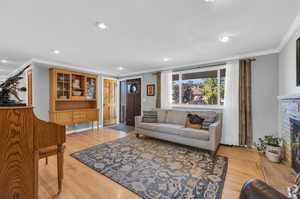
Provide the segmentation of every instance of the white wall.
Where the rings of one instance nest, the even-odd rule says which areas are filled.
[[[33,105],[34,109],[33,110],[36,116],[40,119],[45,121],[49,121],[49,71],[48,67],[46,67],[37,63],[33,63],[32,66],[32,90]]]
[[[156,107],[156,98],[157,90],[156,79],[156,75],[153,73],[147,73],[149,74],[144,74],[143,77],[143,110],[149,111],[150,110],[154,110]],[[147,85],[149,85],[150,84],[155,84],[155,96],[147,96]]]
[[[296,87],[296,41],[300,36],[300,26],[297,31],[294,33],[292,37],[284,47],[281,51],[279,55],[279,96],[283,96],[291,94],[300,93],[300,87]]]
[[[253,62],[252,67],[252,102],[253,124],[253,141],[257,141],[258,138],[267,135],[278,134],[278,103],[277,99],[278,93],[278,54],[273,55],[268,55],[264,56],[256,57],[256,61]]]

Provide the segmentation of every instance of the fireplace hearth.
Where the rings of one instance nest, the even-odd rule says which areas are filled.
[[[298,174],[300,171],[300,121],[292,118],[290,118],[290,123],[291,141],[291,153],[292,167]]]

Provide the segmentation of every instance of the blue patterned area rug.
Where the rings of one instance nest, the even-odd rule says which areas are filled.
[[[75,158],[84,164],[134,192],[146,199],[220,199],[222,194],[228,163],[227,157],[217,156],[213,158],[208,154],[199,150],[149,138],[136,138],[132,136],[128,136],[114,141],[102,144],[71,154],[71,156]]]
[[[124,124],[119,124],[115,125],[108,126],[105,128],[110,128],[115,130],[120,131],[127,133],[133,131],[134,131],[134,127],[133,126],[129,126]]]

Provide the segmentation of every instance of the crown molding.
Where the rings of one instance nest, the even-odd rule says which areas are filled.
[[[288,30],[281,41],[277,49],[280,52],[292,37],[295,32],[297,31],[300,26],[300,11],[298,14],[291,25],[290,26]]]
[[[83,72],[85,72],[99,74],[111,76],[115,76],[117,77],[118,75],[113,73],[101,72],[97,71],[99,70],[88,69],[83,67],[83,66],[64,64],[56,62],[49,61],[37,59],[36,60],[35,58],[31,60],[33,64],[34,63],[38,63],[50,65],[55,65],[57,67],[61,67],[67,69],[71,69],[75,70],[73,69]]]
[[[134,75],[138,75],[146,73],[158,72],[159,71],[172,70],[182,68],[186,68],[194,66],[199,66],[204,65],[217,63],[228,62],[241,59],[250,58],[267,55],[275,54],[279,53],[278,49],[270,49],[268,50],[260,51],[244,54],[238,55],[231,57],[219,59],[212,60],[200,62],[193,63],[186,65],[179,65],[166,67],[162,67],[159,69],[144,70],[142,71],[124,74],[119,76],[120,78],[122,77],[126,77]]]

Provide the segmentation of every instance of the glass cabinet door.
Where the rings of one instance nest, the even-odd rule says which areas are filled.
[[[96,78],[87,77],[86,88],[87,89],[86,96],[87,99],[96,99]]]
[[[57,86],[56,84],[57,90],[57,99],[69,99],[70,97],[70,74],[67,73],[57,72],[57,80],[56,78]]]

